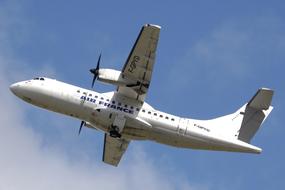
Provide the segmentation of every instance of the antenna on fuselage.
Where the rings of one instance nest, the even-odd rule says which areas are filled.
[[[98,77],[99,73],[100,66],[101,54],[102,53],[100,53],[97,63],[97,64],[96,68],[90,69],[90,71],[94,76],[93,75],[92,86],[91,87],[93,88],[95,81]]]

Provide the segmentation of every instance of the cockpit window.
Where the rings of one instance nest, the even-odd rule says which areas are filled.
[[[43,81],[46,80],[42,77],[35,77],[37,78],[33,78],[33,80],[39,80]]]

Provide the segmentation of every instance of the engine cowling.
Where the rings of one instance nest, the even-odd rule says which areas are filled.
[[[120,71],[112,69],[99,69],[98,80],[103,82],[106,83],[121,86],[126,86],[136,84],[138,83],[138,81],[131,79],[127,77]]]

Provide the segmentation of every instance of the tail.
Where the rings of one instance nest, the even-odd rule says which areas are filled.
[[[240,140],[246,143],[250,143],[251,140],[254,136],[260,127],[272,110],[273,108],[271,105],[273,94],[273,90],[268,89],[264,88],[260,88],[256,93],[249,102],[236,111],[235,113],[214,119],[209,122],[213,125],[216,131],[221,135],[227,137],[232,137],[236,139]]]

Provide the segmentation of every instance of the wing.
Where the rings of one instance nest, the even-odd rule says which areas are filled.
[[[122,156],[126,150],[130,141],[125,139],[119,138],[121,139],[111,137],[107,134],[105,134],[104,141],[103,159],[103,163],[104,162],[111,165],[116,166],[118,165],[120,161]]]
[[[153,67],[155,61],[155,57],[157,45],[159,38],[160,26],[148,24],[143,26],[135,43],[130,53],[122,70],[122,74],[126,77],[131,79],[135,82],[126,86],[122,86],[118,87],[117,91],[122,94],[130,98],[133,98],[143,102],[144,100],[150,84]]]

